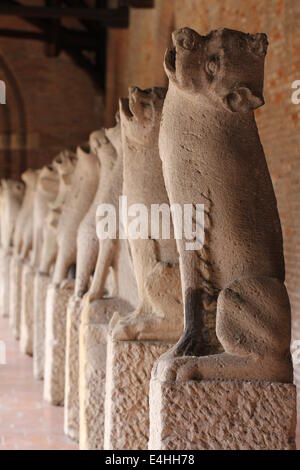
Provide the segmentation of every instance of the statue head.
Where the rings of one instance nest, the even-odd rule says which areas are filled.
[[[107,167],[107,165],[111,167],[115,162],[117,157],[117,152],[115,147],[108,136],[109,134],[106,129],[103,128],[101,133],[101,137],[99,137],[98,142],[98,146],[97,155],[99,159],[101,166],[106,167]]]
[[[130,142],[134,142],[139,144],[148,146],[157,140],[159,129],[162,109],[166,93],[166,88],[155,87],[144,90],[142,90],[137,87],[129,87],[129,98],[120,98],[120,112],[122,127],[123,137],[127,138]]]
[[[1,182],[1,196],[3,199],[13,199],[20,203],[22,200],[24,195],[25,187],[24,183],[20,181],[17,181],[9,179],[2,179]]]
[[[40,172],[38,180],[38,190],[45,194],[46,195],[54,195],[58,192],[59,182],[59,176],[56,167],[52,164],[43,167]]]
[[[34,189],[36,188],[38,178],[41,170],[39,170],[27,169],[26,171],[22,173],[21,178],[22,180],[25,184],[27,188]]]
[[[98,157],[98,151],[101,145],[101,143],[105,137],[105,132],[103,127],[102,129],[92,132],[89,137],[89,141],[90,149],[93,154]]]
[[[116,123],[117,124],[113,127],[105,129],[105,134],[116,150],[119,156],[122,152],[122,141],[121,128],[120,117],[120,113],[118,110],[115,116]]]
[[[53,167],[58,173],[60,176],[69,175],[74,171],[77,161],[77,156],[72,152],[68,150],[63,150],[65,151],[60,152],[54,159],[52,163]]]
[[[164,63],[166,72],[171,82],[179,90],[192,96],[192,99],[197,99],[197,96],[216,106],[220,105],[232,112],[248,112],[264,105],[263,93],[264,71],[264,64],[268,43],[267,37],[264,33],[249,34],[224,28],[213,31],[206,36],[202,36],[190,28],[182,28],[174,32],[172,36],[173,46],[167,50]]]

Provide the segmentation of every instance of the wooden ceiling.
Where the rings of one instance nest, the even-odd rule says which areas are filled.
[[[67,52],[79,66],[85,68],[101,88],[105,87],[106,63],[106,36],[107,28],[127,28],[129,24],[129,8],[154,8],[154,0],[96,0],[92,2],[85,0],[49,0],[41,1],[39,6],[32,6],[32,2],[24,0],[0,0],[0,37],[9,37],[22,40],[36,40],[45,42],[45,52],[48,57],[55,57],[62,51]],[[35,28],[31,31],[27,29],[1,28],[1,16],[9,16],[23,18]],[[62,23],[66,20],[74,20],[78,27],[68,27]]]

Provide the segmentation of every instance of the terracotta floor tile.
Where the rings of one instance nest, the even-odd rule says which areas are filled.
[[[6,365],[0,365],[0,450],[76,450],[77,446],[63,434],[63,408],[49,405],[43,401],[43,383],[36,381],[33,377],[33,359],[19,352],[19,343],[15,341],[9,327],[8,319],[0,318],[0,340],[4,341],[6,346]]]

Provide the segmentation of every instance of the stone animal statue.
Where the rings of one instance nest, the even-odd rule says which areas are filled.
[[[201,250],[185,250],[186,239],[178,240],[184,309],[184,332],[178,344],[157,363],[153,373],[172,380],[231,379],[291,382],[293,375],[290,354],[290,325],[291,317],[289,299],[284,283],[285,275],[282,234],[275,195],[255,121],[254,110],[263,105],[264,63],[268,42],[265,34],[249,34],[222,28],[203,37],[187,27],[173,32],[173,46],[168,49],[165,58],[165,67],[170,83],[163,110],[159,144],[166,187],[171,203],[205,204],[205,240]],[[217,298],[216,335],[225,352],[216,355],[210,344],[205,319],[207,306]]]
[[[33,215],[33,239],[32,260],[31,258],[32,265],[38,268],[40,263],[41,255],[44,239],[45,224],[49,209],[49,203],[53,202],[57,196],[59,185],[59,177],[56,168],[52,164],[43,167],[39,174],[34,200]]]
[[[15,228],[16,222],[17,217],[19,213],[24,195],[24,189],[25,187],[23,182],[16,181],[8,179],[3,179],[1,182],[1,243],[3,247],[7,250],[12,246],[13,242],[13,236]]]
[[[169,239],[163,239],[160,232],[157,239],[151,239],[151,224],[148,216],[148,227],[145,239],[140,238],[136,239],[128,233],[129,241],[138,290],[139,304],[136,310],[115,324],[112,331],[113,338],[120,340],[150,340],[177,341],[183,329],[183,312],[177,250],[172,226]],[[144,204],[150,217],[152,204],[160,205],[169,203],[162,172],[162,167],[158,149],[158,139],[161,114],[166,90],[161,88],[154,88],[146,90],[141,90],[133,86],[129,91],[129,98],[122,99],[120,103],[120,109],[124,157],[124,172],[123,195],[127,197],[128,208],[134,204]],[[132,219],[129,214],[127,228],[131,225]]]
[[[54,201],[48,204],[48,211],[43,230],[43,242],[39,269],[40,273],[49,274],[51,269],[55,262],[58,250],[57,241],[57,229],[58,223],[61,213],[62,207],[68,188],[71,183],[71,179],[77,162],[77,158],[75,154],[68,150],[64,150],[57,155],[52,164],[54,169],[58,175],[58,190],[57,195]]]
[[[35,193],[40,170],[36,170],[28,169],[23,173],[21,177],[26,187],[24,196],[20,210],[17,217],[13,241],[14,249],[14,255],[18,256],[23,260],[27,258],[32,248],[33,238],[33,209]]]
[[[93,273],[96,265],[99,248],[99,241],[96,232],[96,211],[102,194],[105,190],[117,157],[116,150],[107,138],[104,129],[91,133],[90,140],[91,151],[98,157],[100,164],[100,175],[97,190],[95,194],[94,199],[86,215],[80,224],[77,237],[76,279],[74,292],[75,296],[81,298],[87,292],[89,287],[90,277]]]
[[[117,233],[115,238],[111,239],[100,240],[99,248],[96,266],[88,296],[89,301],[98,300],[102,298],[105,292],[105,286],[108,276],[110,267],[113,269],[114,284],[115,290],[114,294],[119,295],[118,267],[118,259],[120,245],[119,240],[119,231],[118,233],[119,221],[118,217],[119,211],[119,198],[122,194],[123,178],[123,156],[120,119],[117,112],[116,119],[116,123],[115,127],[105,130],[105,133],[107,141],[106,145],[112,154],[115,156],[114,165],[109,177],[99,196],[98,205],[103,204],[109,204],[115,207],[117,219],[116,222]],[[105,154],[109,151],[101,146],[100,152]],[[95,222],[97,223],[98,217],[96,212],[96,218]]]
[[[97,157],[91,152],[88,144],[87,146],[77,147],[77,162],[71,179],[71,183],[67,189],[62,206],[57,228],[57,237],[58,251],[53,276],[53,284],[60,285],[68,276],[69,269],[76,263],[76,245],[77,233],[79,225],[89,208],[92,202],[97,188],[99,176],[99,163]]]

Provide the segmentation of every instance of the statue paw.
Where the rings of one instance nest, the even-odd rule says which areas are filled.
[[[135,315],[131,314],[122,319],[116,318],[115,314],[110,323],[111,331],[111,335],[113,339],[119,341],[134,340],[138,339],[138,331],[137,331]]]

